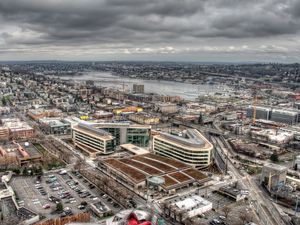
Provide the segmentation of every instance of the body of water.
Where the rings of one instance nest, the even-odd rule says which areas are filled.
[[[200,95],[215,94],[213,93],[220,92],[228,91],[231,89],[227,86],[222,85],[200,84],[192,84],[181,82],[169,81],[149,80],[132,78],[117,76],[109,72],[86,72],[88,73],[78,76],[70,76],[68,75],[64,76],[60,76],[61,79],[66,80],[84,81],[89,80],[94,80],[95,84],[101,86],[114,88],[120,90],[132,90],[133,84],[144,84],[146,94],[147,93],[156,93],[162,95],[166,95],[179,96],[185,99],[190,100],[194,100]]]

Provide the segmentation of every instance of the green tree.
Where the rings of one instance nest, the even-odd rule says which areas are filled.
[[[27,175],[28,174],[28,170],[26,166],[23,170],[23,175]]]
[[[270,156],[270,160],[274,162],[278,162],[279,160],[278,155],[275,153],[274,153]]]
[[[5,106],[7,105],[7,102],[5,97],[3,95],[2,100],[2,105]]]
[[[20,173],[20,169],[18,168],[16,168],[12,171],[16,174],[19,175]]]
[[[63,204],[60,202],[56,204],[56,210],[60,212],[63,211]]]
[[[86,206],[88,203],[86,201],[82,201],[81,204],[81,205]]]

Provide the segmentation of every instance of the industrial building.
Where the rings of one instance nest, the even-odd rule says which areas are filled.
[[[147,185],[147,180],[152,177],[160,177],[164,181],[162,185],[160,185],[159,190],[165,193],[172,193],[179,189],[192,186],[195,183],[202,184],[209,180],[209,178],[199,171],[179,161],[165,157],[149,153],[149,154],[138,155],[130,157],[120,158],[113,158],[105,159],[99,162],[98,167],[102,172],[113,178],[120,183],[133,190],[143,190]]]
[[[198,130],[194,129],[187,129],[182,136],[173,135],[168,133],[161,132],[157,135],[153,136],[152,148],[155,153],[159,155],[172,158],[180,161],[194,167],[200,168],[209,166],[212,162],[212,154],[214,147]]]
[[[285,185],[286,181],[287,169],[288,168],[280,165],[270,163],[265,165],[263,167],[260,179],[260,183],[264,185],[268,190],[269,191],[275,191],[281,186]]]
[[[114,151],[116,146],[123,144],[129,143],[134,144],[138,146],[144,147],[148,146],[150,137],[150,126],[134,124],[126,123],[100,123],[91,125],[83,124],[79,124],[72,128],[72,138],[75,145],[93,157],[99,154],[108,154]]]

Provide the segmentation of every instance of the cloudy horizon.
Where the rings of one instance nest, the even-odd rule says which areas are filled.
[[[127,60],[217,62],[239,62],[244,61],[267,62],[300,62],[300,1],[290,0],[283,2],[279,0],[256,0],[252,1],[244,0],[105,0],[47,0],[43,1],[33,0],[0,0],[0,61],[17,60],[90,60],[94,61],[109,60]]]

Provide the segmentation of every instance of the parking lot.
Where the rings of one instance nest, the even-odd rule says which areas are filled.
[[[76,172],[62,171],[58,173],[50,173],[46,174],[39,179],[36,177],[14,177],[11,182],[11,184],[17,195],[19,205],[27,207],[35,212],[48,217],[57,217],[56,206],[58,202],[61,202],[64,210],[59,214],[62,216],[66,216],[82,212],[89,209],[91,203],[98,203],[95,205],[102,205],[101,211],[105,212],[111,211],[114,213],[121,210],[121,206],[114,201],[111,197],[101,192],[92,184]]]

